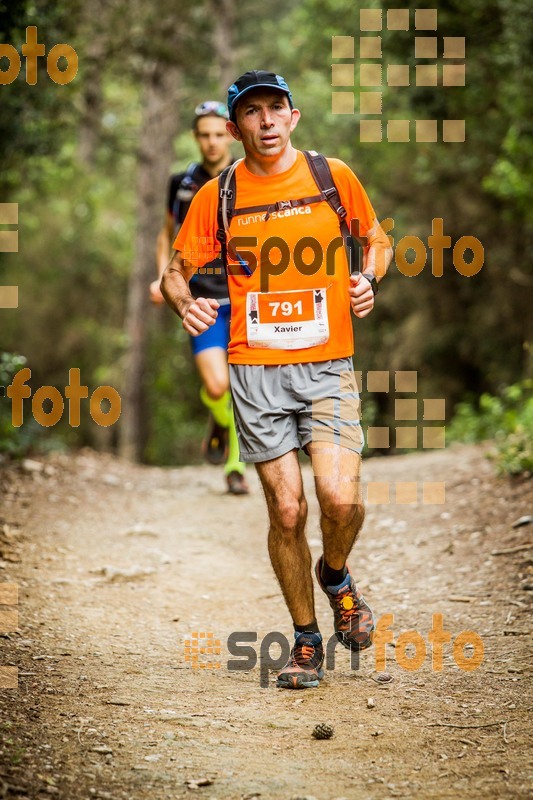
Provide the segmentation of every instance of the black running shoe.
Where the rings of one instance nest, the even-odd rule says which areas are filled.
[[[227,456],[228,434],[228,429],[221,426],[215,421],[211,414],[209,417],[208,429],[202,445],[202,451],[203,455],[208,462],[214,465],[220,465],[224,463]]]
[[[234,469],[233,471],[226,475],[226,479],[228,487],[228,493],[235,495],[245,495],[249,493],[249,488],[244,475]]]

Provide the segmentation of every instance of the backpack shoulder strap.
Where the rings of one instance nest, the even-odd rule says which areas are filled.
[[[357,271],[356,266],[356,259],[355,244],[346,220],[347,216],[347,211],[343,205],[337,188],[332,175],[329,165],[325,156],[314,151],[303,151],[312,175],[319,189],[332,209],[338,216],[341,233],[344,242],[348,260],[349,272]]]
[[[199,165],[197,162],[191,162],[184,173],[178,173],[179,180],[176,186],[176,191],[173,202],[172,211],[172,215],[174,219],[176,233],[182,223],[195,192],[193,191],[194,183],[192,176]]]
[[[190,191],[191,187],[195,186],[193,178],[194,173],[199,165],[197,162],[191,162],[188,166],[186,170],[178,176],[179,180],[177,184],[177,193],[181,190]]]
[[[196,162],[190,162],[185,171],[179,172],[172,176],[172,180],[176,180],[178,189],[180,188],[183,182],[186,178],[190,180],[199,164]]]
[[[228,240],[230,223],[234,213],[236,196],[236,184],[235,171],[238,165],[243,159],[239,159],[224,169],[219,176],[218,181],[219,194],[217,214],[217,221],[218,225],[217,238],[221,245],[221,256],[226,274],[228,273],[228,252],[229,244]],[[252,273],[247,264],[237,252],[230,252],[232,258],[238,261],[246,274],[251,275]]]

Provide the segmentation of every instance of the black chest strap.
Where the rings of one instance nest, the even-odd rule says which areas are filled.
[[[354,241],[346,220],[347,213],[342,203],[329,166],[325,156],[314,151],[303,151],[310,171],[321,194],[308,197],[245,208],[235,208],[236,196],[236,187],[235,170],[241,159],[223,170],[219,177],[219,198],[217,216],[218,227],[217,238],[221,245],[221,257],[227,273],[229,237],[229,228],[233,217],[246,214],[265,213],[264,220],[268,220],[271,213],[319,202],[326,201],[338,217],[340,229],[346,250],[350,272],[354,271],[356,263],[356,255]],[[236,251],[229,253],[232,259],[238,262],[246,274],[251,274],[247,264]]]
[[[320,202],[326,198],[322,194],[291,200],[285,200],[279,201],[273,204],[268,204],[251,207],[234,209],[233,216],[265,212],[264,221],[267,221],[272,213]]]

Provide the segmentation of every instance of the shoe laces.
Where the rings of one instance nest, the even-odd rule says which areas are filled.
[[[359,611],[357,604],[357,599],[350,585],[349,584],[342,592],[335,596],[335,601],[342,618],[345,622],[349,622],[353,617],[358,615]]]
[[[310,666],[314,667],[313,660],[318,655],[317,651],[317,647],[311,644],[301,644],[295,646],[291,655],[292,663],[297,666]]]

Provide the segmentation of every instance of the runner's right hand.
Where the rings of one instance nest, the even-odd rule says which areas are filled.
[[[204,332],[215,323],[218,313],[219,304],[217,300],[210,298],[205,298],[199,297],[192,301],[186,309],[183,319],[183,327],[191,336],[197,336]]]

